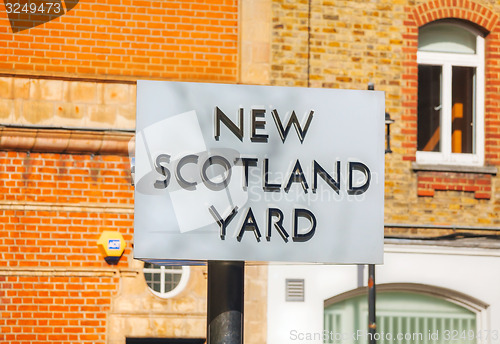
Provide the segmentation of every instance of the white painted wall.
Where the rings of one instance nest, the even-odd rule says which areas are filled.
[[[454,248],[449,247],[398,245],[385,245],[384,264],[376,267],[376,284],[395,283],[416,283],[447,288],[463,293],[487,303],[490,307],[479,315],[478,322],[483,330],[500,330],[500,251],[492,249]],[[314,339],[314,334],[323,334],[323,316],[324,300],[358,287],[358,266],[288,265],[270,265],[268,272],[268,344],[319,344],[323,342],[321,338]],[[285,282],[287,278],[305,278],[305,302],[285,302]],[[311,334],[313,340],[302,340],[294,339],[298,333]],[[364,269],[364,284],[366,285],[367,269]]]

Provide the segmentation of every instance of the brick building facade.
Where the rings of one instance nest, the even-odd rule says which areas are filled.
[[[500,180],[496,172],[500,162],[500,2],[491,0],[359,1],[301,0],[107,1],[81,0],[65,14],[46,23],[13,33],[5,2],[0,4],[0,269],[0,343],[125,343],[126,338],[153,337],[176,338],[205,338],[206,269],[192,267],[188,286],[173,299],[161,299],[149,292],[140,262],[133,259],[133,187],[131,182],[129,154],[135,127],[135,84],[137,79],[151,79],[353,89],[365,89],[370,81],[386,94],[386,110],[396,122],[391,127],[392,154],[386,156],[385,234],[389,238],[432,238],[464,236],[495,236],[500,226]],[[444,19],[471,26],[484,38],[484,101],[483,164],[477,165],[438,163],[433,165],[417,159],[418,152],[419,28]],[[270,342],[267,326],[268,267],[247,267],[245,343]],[[116,267],[107,265],[95,244],[103,230],[118,230],[128,243],[125,253]]]
[[[155,1],[107,2],[81,1],[64,15],[35,27],[21,30],[7,13],[7,2],[0,4],[0,73],[1,161],[0,298],[0,343],[125,343],[126,338],[206,338],[206,268],[192,266],[185,290],[172,299],[161,299],[148,290],[142,269],[143,263],[132,259],[134,206],[130,156],[135,131],[136,79],[143,78],[235,83],[238,79],[238,2],[222,1]],[[106,264],[96,242],[104,229],[121,232],[127,244],[124,254],[116,266]],[[248,282],[257,293],[247,295],[247,308],[258,302],[263,288],[258,268],[247,268]],[[262,316],[257,310],[256,319],[246,319],[249,325]],[[258,343],[262,336],[254,337]]]
[[[391,126],[391,154],[386,154],[385,183],[385,264],[377,267],[377,282],[381,300],[376,304],[381,315],[377,317],[377,331],[414,334],[425,328],[442,331],[470,328],[474,331],[493,330],[499,320],[498,292],[489,284],[500,277],[491,268],[498,266],[497,244],[500,216],[498,163],[499,141],[499,22],[500,4],[496,1],[439,0],[425,1],[272,1],[270,13],[272,17],[270,75],[267,80],[271,85],[364,89],[373,81],[376,90],[386,91],[386,110],[395,121]],[[366,329],[366,274],[362,267],[312,267],[280,268],[270,266],[268,278],[268,330],[268,342],[292,343],[301,338],[314,343],[343,343],[324,337],[322,332],[344,334]],[[475,146],[466,151],[457,131],[458,122],[465,115],[455,108],[459,94],[472,84],[474,89],[470,94],[475,118],[468,121],[466,130],[474,134]],[[291,278],[304,280],[305,305],[284,302],[283,281]],[[472,319],[468,324],[453,321],[453,315],[430,316],[434,311],[420,299],[423,294],[434,305],[444,300],[454,300],[442,308],[460,306],[453,312]],[[453,45],[462,39],[443,38],[442,34],[457,29],[460,38],[471,33],[470,51],[460,50]],[[457,74],[466,70],[474,75],[466,83]],[[427,138],[424,131],[431,127],[430,118],[439,120]],[[425,112],[426,100],[431,100],[433,111]],[[416,309],[411,304],[411,300],[422,301]],[[476,337],[464,342],[475,343],[481,340]],[[412,343],[430,342],[422,339],[408,341]],[[357,343],[369,342],[364,336]],[[427,76],[437,70],[434,79]],[[483,262],[479,257],[491,257]]]
[[[273,2],[272,57],[270,83],[277,85],[365,89],[368,82],[373,82],[376,89],[386,91],[386,110],[396,121],[391,130],[392,136],[391,141],[393,153],[386,156],[386,223],[429,223],[498,226],[500,220],[498,216],[496,169],[479,169],[472,173],[461,173],[460,168],[438,171],[413,164],[416,160],[417,143],[418,77],[417,53],[418,47],[418,29],[426,24],[447,18],[462,20],[480,28],[485,33],[485,143],[484,166],[498,166],[499,137],[498,133],[499,115],[498,88],[499,70],[498,66],[500,38],[498,20],[499,4],[493,1],[377,1],[368,3],[355,1],[303,1],[292,4],[278,1]],[[474,216],[464,210],[474,208]],[[386,228],[389,234],[394,231],[390,228]]]

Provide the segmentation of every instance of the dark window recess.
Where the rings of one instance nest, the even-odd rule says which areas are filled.
[[[190,338],[126,338],[126,344],[203,344],[207,341],[205,339],[195,338],[196,339]]]
[[[418,151],[426,151],[441,152],[440,142],[441,131],[441,113],[442,105],[441,94],[442,66],[420,65],[418,67],[418,126],[417,130],[418,146]]]

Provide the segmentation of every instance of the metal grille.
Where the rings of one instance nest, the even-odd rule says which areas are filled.
[[[305,299],[305,284],[304,279],[286,279],[286,301],[291,302],[303,302]]]
[[[476,343],[475,337],[476,331],[476,322],[473,316],[466,314],[444,315],[434,314],[436,315],[392,316],[388,315],[377,317],[377,322],[378,332],[384,331],[386,333],[402,333],[407,335],[408,343],[434,344],[441,343],[471,344]],[[389,343],[389,340],[382,340],[378,343]]]
[[[477,331],[476,314],[467,309],[442,299],[409,293],[395,292],[393,293],[380,293],[377,297],[377,316],[376,320],[378,337],[377,344],[477,344]],[[324,344],[368,344],[368,337],[364,335],[359,336],[354,339],[350,335],[359,330],[368,331],[368,312],[366,295],[342,301],[325,308],[324,319],[324,330],[330,335],[324,338]],[[347,339],[343,335],[347,335]]]

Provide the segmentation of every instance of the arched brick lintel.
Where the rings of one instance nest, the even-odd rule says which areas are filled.
[[[473,1],[463,0],[434,0],[422,4],[413,9],[413,16],[416,24],[419,27],[436,20],[447,18],[456,18],[469,21],[479,25],[489,32],[493,31],[498,22],[498,15],[486,7]]]

